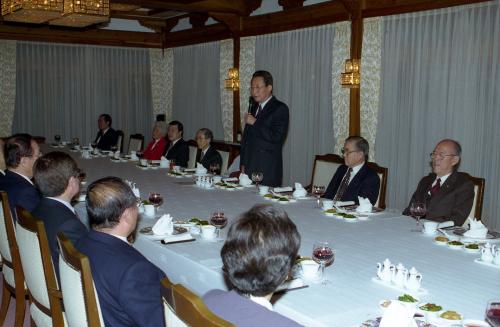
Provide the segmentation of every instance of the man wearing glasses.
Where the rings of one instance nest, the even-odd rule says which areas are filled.
[[[441,222],[450,220],[454,221],[455,225],[460,226],[465,222],[472,208],[474,196],[474,187],[472,183],[464,173],[457,172],[461,156],[461,147],[458,142],[450,139],[444,139],[437,144],[434,150],[430,155],[431,159],[432,173],[422,178],[419,183],[416,190],[413,195],[408,206],[403,212],[404,215],[410,215],[409,206],[414,202],[422,202],[426,203],[427,210],[425,218],[431,220]]]
[[[365,163],[368,159],[369,151],[369,144],[363,137],[357,136],[350,136],[345,141],[342,152],[345,164],[338,167],[323,197],[331,199],[335,201],[353,201],[359,205],[358,197],[368,198],[373,205],[376,203],[378,197],[380,185],[380,180],[376,172],[368,167]]]

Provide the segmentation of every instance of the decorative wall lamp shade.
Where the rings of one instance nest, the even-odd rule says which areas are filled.
[[[341,82],[342,87],[355,88],[360,88],[360,59],[348,59],[345,63],[345,71],[341,75],[341,79],[340,84]]]
[[[74,27],[84,27],[95,24],[109,21],[109,0],[2,0],[2,15],[4,20],[28,23],[40,24],[48,22],[52,25],[56,25]]]
[[[63,11],[63,0],[2,0],[1,11],[4,21],[13,21],[17,22],[41,24],[53,19],[60,17]]]
[[[225,88],[230,90],[235,91],[239,89],[239,73],[237,68],[230,68],[228,72],[228,77],[229,78],[225,79]]]

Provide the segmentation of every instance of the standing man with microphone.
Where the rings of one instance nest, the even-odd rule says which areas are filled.
[[[282,148],[287,134],[289,122],[289,110],[287,105],[277,99],[273,94],[273,79],[271,74],[266,71],[256,71],[253,75],[251,81],[251,94],[254,104],[250,101],[249,111],[245,116],[245,127],[241,144],[241,152],[240,156],[241,164],[241,171],[251,177],[253,172],[263,172],[263,177],[262,185],[274,187],[281,186],[283,171]]]

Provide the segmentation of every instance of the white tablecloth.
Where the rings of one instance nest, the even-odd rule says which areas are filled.
[[[415,228],[415,221],[394,211],[389,211],[363,222],[351,223],[324,216],[311,199],[292,204],[274,204],[283,206],[297,226],[302,238],[300,254],[310,257],[314,241],[329,241],[337,252],[333,266],[327,267],[325,271],[330,283],[326,285],[312,285],[307,288],[286,293],[275,304],[275,310],[307,326],[352,326],[381,315],[377,303],[383,299],[393,299],[403,293],[375,283],[370,279],[376,275],[376,263],[388,258],[394,263],[402,262],[407,268],[414,266],[423,274],[423,287],[429,291],[421,300],[441,304],[445,310],[455,310],[470,318],[483,319],[487,299],[500,299],[500,270],[473,262],[479,254],[470,254],[434,244],[432,237],[409,231]],[[160,213],[167,212],[180,219],[196,217],[207,219],[213,210],[222,210],[229,218],[229,222],[256,203],[269,203],[250,189],[240,191],[204,190],[185,184],[193,179],[167,177],[165,169],[143,171],[129,163],[113,163],[107,157],[88,160],[78,159],[79,164],[87,173],[89,183],[98,178],[111,175],[129,179],[137,183],[144,199],[151,192],[159,192],[165,197]],[[164,271],[174,283],[182,283],[199,295],[213,288],[227,289],[221,270],[222,264],[219,254],[222,244],[197,240],[193,242],[164,245],[139,235],[134,246],[150,260]],[[140,222],[140,227],[153,225],[155,220],[142,218]],[[81,214],[83,207],[81,203],[77,208]]]

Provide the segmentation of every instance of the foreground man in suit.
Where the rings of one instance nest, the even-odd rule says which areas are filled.
[[[165,155],[168,160],[174,160],[176,165],[183,167],[187,167],[189,159],[189,149],[188,144],[183,138],[183,124],[178,121],[171,121],[168,126],[168,131],[167,133],[170,143]]]
[[[97,143],[97,148],[101,150],[110,150],[111,147],[117,145],[118,137],[118,133],[111,127],[112,119],[110,115],[106,114],[101,114],[98,120],[99,131],[94,142]]]
[[[251,94],[255,103],[250,107],[249,111],[245,116],[245,127],[241,144],[241,151],[240,155],[241,165],[241,171],[251,177],[253,172],[263,172],[263,177],[262,185],[273,186],[281,186],[282,182],[283,167],[282,158],[282,148],[287,134],[289,122],[289,110],[286,104],[280,101],[273,96],[273,79],[271,74],[266,71],[258,71],[253,74],[251,82]]]
[[[456,140],[446,139],[439,142],[431,154],[431,163],[433,172],[421,179],[412,197],[408,206],[403,212],[404,215],[410,215],[410,205],[414,202],[426,202],[427,210],[425,218],[431,220],[441,222],[451,220],[458,226],[463,225],[470,213],[473,204],[474,196],[474,185],[464,173],[457,172],[461,156],[461,146]]]
[[[345,141],[342,151],[345,164],[338,167],[323,197],[339,201],[353,201],[359,205],[358,197],[368,198],[373,206],[376,202],[378,197],[380,185],[380,179],[375,171],[369,168],[366,164],[369,153],[369,144],[363,137],[357,136],[350,136]]]
[[[49,245],[56,274],[59,279],[59,271],[58,267],[59,259],[59,249],[57,241],[57,233],[62,232],[75,244],[82,237],[87,234],[87,229],[77,216],[75,210],[71,205],[71,201],[75,196],[79,194],[80,186],[80,182],[79,175],[81,171],[77,166],[76,162],[66,153],[55,151],[42,156],[35,162],[33,180],[43,196],[37,207],[33,210],[32,214],[37,218],[43,221],[46,231]]]
[[[221,251],[222,260],[229,280],[233,287],[233,291],[211,290],[202,298],[208,308],[217,315],[239,327],[268,326],[278,327],[285,326],[301,326],[292,320],[274,312],[270,300],[274,292],[286,279],[295,261],[300,244],[300,237],[295,225],[289,218],[285,211],[280,208],[267,205],[257,205],[241,216],[229,229],[227,238]]]
[[[196,163],[201,163],[209,171],[212,164],[218,164],[220,169],[222,166],[222,158],[218,151],[213,147],[211,146],[211,142],[213,139],[213,135],[212,131],[206,128],[203,128],[197,131],[196,140],[198,148],[196,159]]]
[[[89,257],[93,276],[104,320],[105,326],[165,326],[163,307],[160,290],[160,281],[166,275],[128,243],[127,238],[135,230],[137,221],[138,211],[136,199],[131,189],[121,179],[114,177],[108,177],[93,182],[88,188],[86,206],[92,230],[77,243],[77,249]]]
[[[4,148],[5,159],[7,168],[5,172],[5,176],[0,175],[0,190],[6,191],[9,199],[10,209],[13,217],[16,219],[15,206],[19,206],[31,211],[37,206],[40,200],[40,194],[31,180],[33,176],[33,166],[35,162],[41,154],[37,143],[29,134],[18,134],[9,138],[6,142]]]

